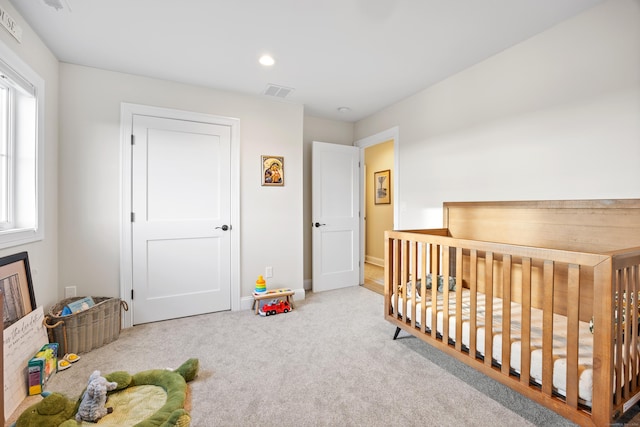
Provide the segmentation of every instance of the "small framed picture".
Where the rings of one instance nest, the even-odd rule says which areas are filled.
[[[284,186],[284,157],[280,156],[271,156],[263,155],[261,164],[262,170],[262,186]]]
[[[4,294],[3,329],[7,329],[6,328],[31,312],[36,308],[36,305],[27,251],[16,254],[0,258],[0,291]]]
[[[390,170],[382,170],[374,173],[374,200],[375,204],[390,204]]]

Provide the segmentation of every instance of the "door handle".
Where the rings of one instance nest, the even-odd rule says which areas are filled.
[[[220,227],[215,227],[215,229],[223,229],[221,230],[226,231],[230,229],[231,229],[231,227],[225,224]]]
[[[314,225],[316,228],[322,226],[327,225],[323,223],[322,224],[318,222],[317,221]]]

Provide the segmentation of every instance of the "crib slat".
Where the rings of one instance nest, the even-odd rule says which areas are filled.
[[[616,324],[617,326],[615,342],[615,354],[621,355],[623,330],[622,315],[623,306],[622,301],[622,294],[624,291],[622,273],[620,270],[616,270],[615,275],[616,276],[615,285],[616,292],[615,296],[616,300],[615,304],[615,308],[617,320]],[[615,357],[615,386],[614,403],[617,404],[621,403],[623,381],[623,372],[622,357]]]
[[[489,367],[492,365],[493,357],[493,295],[494,284],[493,281],[493,252],[486,252],[485,257],[485,314],[484,331],[485,335],[484,346],[484,364]]]
[[[430,261],[430,271],[432,274],[432,278],[435,279],[437,274],[440,270],[440,255],[439,257],[440,249],[440,245],[438,244],[432,244],[431,256]]]
[[[393,259],[393,240],[389,238],[389,237],[385,231],[384,248],[384,274],[383,278],[384,282],[384,305],[385,315],[391,314],[391,305],[389,300],[393,293],[392,291],[393,287],[393,281],[391,276],[393,269],[391,264]]]
[[[470,250],[470,281],[469,285],[470,291],[470,316],[469,325],[470,329],[469,334],[469,356],[474,359],[476,358],[476,353],[477,347],[476,345],[477,331],[477,262],[478,262],[476,250]]]
[[[462,313],[463,308],[462,303],[462,293],[463,283],[462,279],[463,273],[463,251],[461,247],[457,247],[456,250],[456,324],[455,347],[458,352],[462,351],[462,324],[463,320]]]
[[[422,298],[421,311],[421,331],[426,334],[426,309],[427,303],[426,299],[427,293],[426,285],[427,259],[428,247],[427,243],[422,243],[421,248],[421,266],[420,270],[421,274],[421,290],[420,290]]]
[[[391,285],[391,289],[387,289],[386,291],[390,292],[394,300],[392,306],[395,307],[394,318],[398,319],[399,307],[399,292],[400,280],[398,264],[399,257],[398,255],[399,247],[397,238],[390,241],[390,260],[385,260],[385,266],[389,266],[390,271],[387,272],[387,280],[389,280]],[[390,312],[391,307],[387,308]]]
[[[640,302],[638,298],[640,290],[640,286],[638,272],[638,265],[636,265],[631,267],[631,272],[630,287],[635,303],[632,310],[632,326],[633,324],[635,333],[632,334],[630,355],[629,358],[631,367],[630,371],[632,376],[631,383],[631,395],[635,394],[638,387],[638,351],[633,350],[638,348],[638,333],[637,329],[638,321],[638,309],[640,306]]]
[[[531,333],[531,258],[522,258],[522,308],[521,331],[522,335],[521,346],[521,365],[520,382],[528,386],[530,382],[530,361],[531,355],[530,351]]]
[[[400,299],[402,296],[401,291],[404,286],[402,283],[402,240],[396,240],[395,243],[396,246],[395,265],[396,287],[394,289],[396,295],[397,319],[400,314],[401,310],[399,304]]]
[[[630,339],[629,334],[631,330],[630,315],[630,311],[631,307],[630,302],[630,292],[629,285],[628,268],[624,268],[616,271],[616,280],[618,283],[616,296],[617,300],[616,307],[618,322],[618,331],[615,345],[616,347],[616,354],[621,354],[623,357],[616,357],[616,394],[615,403],[620,403],[622,399],[626,400],[629,396],[629,387],[627,386],[629,379],[629,372],[626,365],[629,361],[627,357]]]
[[[438,297],[437,292],[439,265],[439,250],[440,246],[435,244],[431,244],[430,269],[432,284],[430,291],[431,295],[431,335],[435,340],[437,336],[437,301]]]
[[[635,332],[636,328],[632,322],[632,299],[635,300],[631,291],[629,273],[629,268],[622,269],[624,295],[625,297],[623,301],[624,306],[623,333],[624,338],[622,342],[624,355],[623,360],[627,360],[625,365],[623,361],[623,395],[624,400],[628,400],[631,395],[629,390],[630,372],[629,370],[631,361],[629,357],[630,349],[631,336]]]
[[[629,385],[630,377],[629,364],[630,362],[629,358],[631,338],[636,328],[633,326],[631,317],[632,317],[631,311],[633,306],[632,303],[630,268],[624,268],[621,272],[623,279],[622,283],[623,289],[623,324],[622,328],[623,334],[622,346],[623,356],[623,370],[624,374],[623,379],[623,396],[626,401],[630,395]]]
[[[542,365],[543,369],[542,374],[542,389],[543,393],[549,396],[552,394],[553,388],[553,314],[554,272],[554,265],[553,261],[545,260],[543,270],[543,282],[544,286],[543,295],[544,300],[543,305],[543,346],[542,350],[543,358]]]
[[[407,294],[407,284],[409,280],[409,241],[405,240],[402,240],[400,246],[401,279],[402,293],[402,306],[401,311],[403,318],[403,320],[406,324],[408,319],[407,305],[408,307]]]
[[[432,261],[431,260],[432,257],[433,243],[429,243],[425,245],[425,255],[426,255],[424,268],[423,273],[425,287],[424,302],[425,309],[424,313],[423,322],[425,326],[425,333],[430,333],[432,328],[427,331],[428,318],[427,317],[427,308],[432,306],[433,298],[432,288],[427,288],[427,278],[431,270]]]
[[[443,288],[443,306],[442,335],[443,343],[447,344],[449,337],[449,277],[450,273],[449,254],[449,246],[443,246],[442,248],[443,260],[442,264]]]
[[[411,241],[409,244],[409,264],[410,272],[409,274],[411,286],[411,294],[409,299],[411,308],[410,317],[410,321],[411,327],[416,328],[416,306],[417,284],[417,242]]]
[[[510,255],[504,253],[503,258],[503,285],[502,293],[503,297],[502,304],[502,312],[503,312],[501,329],[502,331],[502,359],[501,370],[504,375],[509,375],[510,371],[511,349],[511,276],[512,260]]]
[[[580,304],[568,304],[567,309],[567,358],[566,381],[566,403],[573,408],[578,408],[578,354],[579,348],[578,344],[579,338],[579,312]],[[573,264],[568,265],[568,301],[580,301],[580,269],[579,265]]]

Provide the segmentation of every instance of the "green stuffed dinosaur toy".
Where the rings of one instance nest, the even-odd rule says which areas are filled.
[[[135,424],[135,427],[190,427],[191,417],[184,408],[187,390],[187,383],[193,380],[197,376],[199,368],[199,359],[189,359],[176,370],[158,369],[145,371],[132,375],[124,371],[118,371],[104,376],[107,381],[117,383],[115,390],[109,392],[110,405],[115,406],[112,414],[104,416],[103,421],[113,416],[118,416],[118,406],[113,404],[119,392],[132,391],[134,386],[159,386],[166,394],[166,400],[159,409],[143,420]],[[77,427],[81,425],[76,421],[75,416],[78,411],[84,391],[75,402],[59,393],[51,393],[45,396],[43,400],[25,410],[15,423],[15,427]]]

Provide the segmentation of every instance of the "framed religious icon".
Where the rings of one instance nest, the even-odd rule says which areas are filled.
[[[261,164],[262,170],[262,186],[284,186],[284,157],[280,156],[271,156],[263,155]]]

